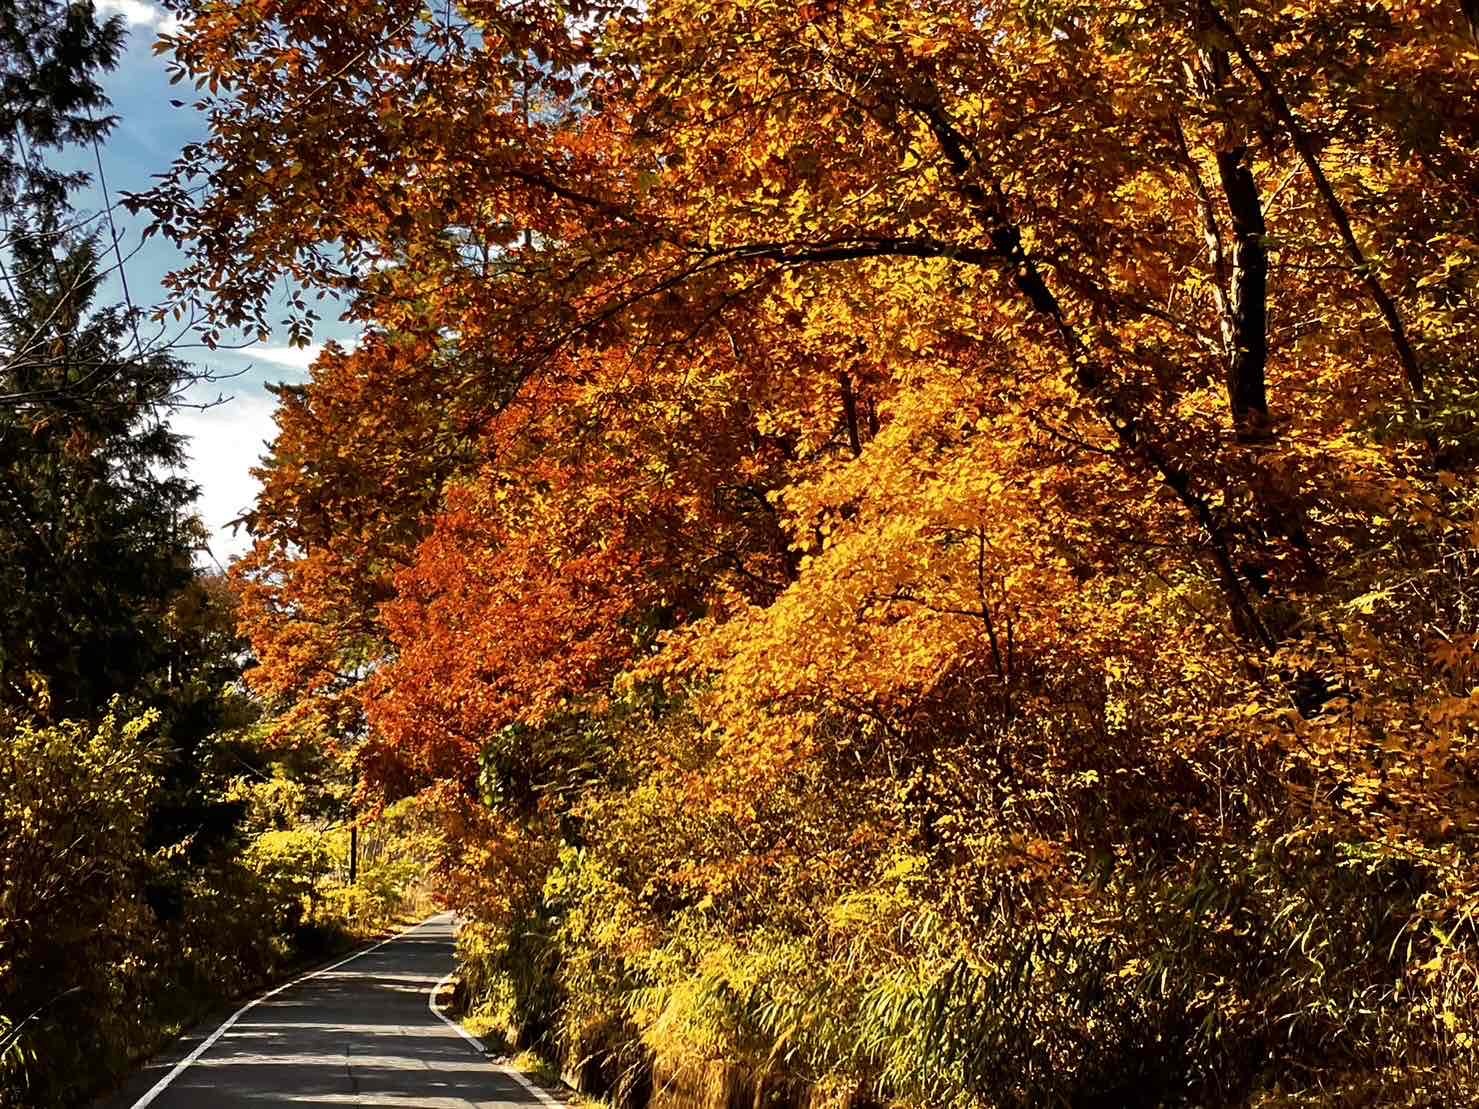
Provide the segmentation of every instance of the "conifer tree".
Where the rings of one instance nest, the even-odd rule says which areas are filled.
[[[183,380],[184,366],[165,354],[134,355],[127,310],[116,306],[98,307],[99,251],[96,241],[49,234],[18,240],[10,287],[0,294],[0,341],[7,350],[29,352],[0,374],[0,390],[26,399],[0,408],[0,704],[51,718],[95,715],[116,695],[133,695],[166,660],[164,619],[170,600],[190,579],[198,526],[189,514],[196,487],[173,472],[183,461],[183,440],[168,428],[162,407]]]

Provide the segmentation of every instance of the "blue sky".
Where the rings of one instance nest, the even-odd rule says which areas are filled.
[[[281,337],[245,350],[207,350],[191,344],[176,353],[203,369],[240,376],[200,386],[194,398],[202,402],[226,394],[228,401],[205,411],[182,410],[173,418],[176,428],[191,437],[191,477],[203,487],[198,510],[213,534],[210,552],[222,565],[245,548],[245,535],[232,535],[226,525],[252,503],[256,486],[248,472],[265,451],[265,441],[271,438],[273,398],[264,389],[266,382],[303,379],[314,352],[289,348]],[[152,46],[160,30],[171,29],[170,16],[148,0],[95,0],[99,16],[121,14],[128,24],[129,42],[118,68],[103,79],[119,124],[101,151],[108,192],[115,201],[119,193],[148,189],[152,175],[165,171],[184,143],[204,137],[204,121],[190,108],[172,108],[170,99],[190,100],[190,93],[168,83],[164,57],[153,54]],[[131,298],[140,306],[153,306],[164,299],[160,279],[181,261],[172,245],[155,235],[127,262],[126,271]],[[116,212],[125,255],[139,244],[145,221]],[[91,187],[73,197],[77,207],[85,212],[106,207],[102,186],[96,179]],[[319,339],[351,340],[353,332],[331,317],[322,324]],[[107,295],[121,302],[123,292],[116,284]],[[90,150],[85,165],[92,169]]]

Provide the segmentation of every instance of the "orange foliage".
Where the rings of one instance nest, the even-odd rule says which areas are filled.
[[[197,6],[173,46],[180,73],[211,86],[213,135],[152,198],[165,228],[194,245],[180,295],[210,294],[225,325],[256,324],[278,277],[340,292],[370,330],[358,351],[324,356],[303,392],[286,394],[241,582],[264,690],[358,700],[370,728],[365,760],[384,789],[446,788],[461,796],[463,849],[513,878],[505,891],[464,857],[456,880],[484,916],[553,898],[565,848],[588,847],[658,943],[686,944],[682,923],[716,904],[732,936],[776,919],[832,952],[818,919],[860,891],[907,888],[950,919],[959,957],[980,968],[1020,929],[1078,937],[1114,982],[1140,981],[1182,891],[1241,858],[1256,872],[1207,932],[1240,947],[1248,978],[1186,988],[1208,1043],[1254,1045],[1202,1067],[1226,1075],[1260,1053],[1287,1003],[1332,1043],[1357,1027],[1305,977],[1270,1001],[1292,943],[1278,897],[1400,864],[1424,875],[1340,973],[1433,1022],[1446,1052],[1473,1045],[1449,995],[1476,954],[1452,938],[1479,904],[1469,849],[1479,828],[1479,713],[1474,694],[1476,243],[1476,59],[1452,3],[1097,4],[687,1],[513,8],[472,0],[433,14],[387,0],[343,9],[269,3]],[[1045,1001],[1042,1073],[1089,1075],[1091,1035]],[[821,1052],[815,1065],[898,1091],[881,1056],[846,1064]],[[193,199],[185,183],[210,159],[222,183]]]

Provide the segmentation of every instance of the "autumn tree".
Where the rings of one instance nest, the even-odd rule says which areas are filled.
[[[364,0],[341,12],[281,4],[187,5],[172,64],[204,90],[212,131],[146,202],[191,260],[172,280],[181,304],[212,309],[216,330],[265,327],[271,292],[288,280],[302,334],[313,289],[342,294],[368,338],[353,354],[331,349],[284,402],[239,584],[265,690],[367,729],[371,790],[434,795],[448,822],[447,886],[470,917],[469,964],[510,1015],[581,1058],[636,1059],[674,1072],[718,1061],[919,1105],[1250,1102],[1316,1086],[1399,1102],[1475,1081],[1467,996],[1475,791],[1472,655],[1475,100],[1468,32],[1458,5],[889,3],[416,6]]]

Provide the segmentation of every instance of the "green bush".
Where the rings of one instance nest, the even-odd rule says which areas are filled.
[[[143,898],[145,818],[158,780],[145,736],[153,720],[148,716],[126,722],[111,714],[93,729],[70,723],[44,728],[20,725],[0,745],[0,1009],[11,1028],[0,1067],[0,1090],[30,1081],[47,1090],[51,1076],[90,1066],[90,1057],[100,1050],[110,1056],[129,1039],[131,1018],[146,987],[146,964],[138,956],[146,947],[151,914]],[[74,1027],[66,1036],[57,1033],[63,1021]]]
[[[20,724],[0,739],[0,1107],[74,1104],[211,1006],[255,990],[306,960],[322,958],[380,927],[407,907],[406,888],[418,880],[418,854],[404,850],[394,835],[355,888],[342,885],[347,831],[281,802],[285,796],[302,798],[282,776],[263,776],[260,798],[238,780],[222,792],[241,807],[240,831],[203,850],[194,840],[151,846],[151,815],[169,796],[152,713],[127,722],[116,712],[94,726],[69,722],[47,727]]]

